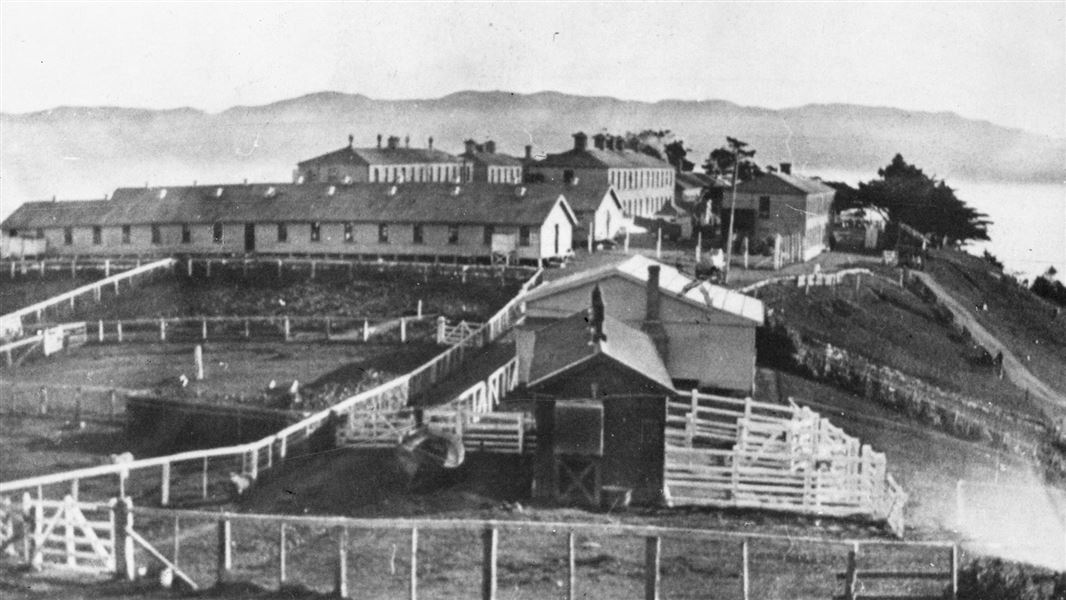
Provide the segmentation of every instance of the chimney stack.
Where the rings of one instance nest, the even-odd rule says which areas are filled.
[[[484,149],[485,147],[485,152],[491,154],[495,154],[496,150],[496,146],[495,141],[491,140],[485,142]]]
[[[574,150],[582,151],[586,150],[587,146],[587,135],[582,132],[578,132],[573,134],[574,142]]]
[[[398,136],[392,136],[390,135],[387,139],[387,148],[391,150],[398,148],[399,142],[400,140]]]
[[[786,175],[791,175],[791,163],[786,162],[782,162],[780,165],[780,172]]]
[[[354,142],[354,135],[349,133],[348,138],[348,147],[352,149]]]
[[[608,134],[605,138],[605,149],[610,151],[614,151],[615,147],[615,141],[614,136]]]
[[[594,147],[599,150],[605,150],[605,141],[606,135],[599,133],[593,136]]]
[[[646,310],[645,319],[642,329],[653,341],[664,363],[668,360],[668,339],[661,321],[660,265],[653,264],[648,266],[648,274],[646,290]]]
[[[532,146],[530,145],[526,145],[525,148],[525,158],[528,160],[532,159]]]
[[[404,139],[405,147],[405,148],[409,148],[410,146],[410,136],[408,135],[406,135]]]
[[[603,301],[602,292],[598,284],[593,289],[591,295],[591,338],[590,342],[594,344],[601,341],[606,341],[607,339],[603,331],[603,325],[605,317],[605,306]]]
[[[468,139],[464,141],[465,151],[466,154],[474,154],[476,151],[476,142],[472,139]]]
[[[383,138],[382,134],[378,134],[377,137],[377,148],[381,149],[382,144],[382,140]]]
[[[429,136],[428,139],[428,147],[429,149],[433,149],[433,145],[434,139],[432,136]]]

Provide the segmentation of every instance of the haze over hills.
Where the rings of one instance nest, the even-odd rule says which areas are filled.
[[[297,161],[341,147],[353,133],[357,145],[372,146],[378,133],[411,136],[412,145],[424,146],[430,135],[439,149],[460,153],[463,139],[496,140],[501,151],[520,155],[525,144],[533,144],[535,154],[569,149],[573,131],[621,133],[649,129],[670,129],[692,149],[689,158],[700,164],[710,150],[723,144],[727,135],[741,138],[757,149],[756,161],[763,165],[791,160],[803,174],[846,171],[867,173],[869,179],[898,152],[927,171],[947,179],[1055,182],[1066,180],[1066,141],[954,115],[842,104],[804,106],[778,110],[742,106],[721,100],[643,102],[545,92],[529,94],[465,91],[434,99],[408,100],[375,100],[359,94],[321,92],[260,106],[236,106],[213,115],[193,108],[156,110],[110,107],[63,107],[27,114],[0,114],[0,180],[3,184],[1,218],[23,201],[57,196],[69,199],[98,198],[120,186],[182,184],[250,180],[287,181]]]

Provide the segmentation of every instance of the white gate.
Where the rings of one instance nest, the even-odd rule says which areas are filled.
[[[81,503],[68,494],[62,501],[25,498],[23,505],[32,507],[33,532],[31,539],[31,565],[37,570],[46,566],[101,573],[114,573],[116,564],[114,530],[114,510],[108,505]]]

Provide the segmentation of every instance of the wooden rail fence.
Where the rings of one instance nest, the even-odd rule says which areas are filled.
[[[351,534],[404,535],[405,596],[413,600],[421,597],[423,562],[441,555],[419,541],[426,535],[478,536],[481,548],[470,567],[481,570],[475,596],[489,600],[499,597],[500,551],[509,543],[518,543],[529,550],[529,539],[543,539],[567,556],[561,563],[561,592],[569,599],[588,596],[600,584],[580,582],[577,538],[618,538],[643,542],[642,571],[637,573],[644,598],[661,598],[664,578],[678,575],[678,569],[662,570],[664,542],[722,546],[737,557],[735,571],[721,574],[738,582],[733,596],[715,588],[715,597],[756,598],[755,584],[780,576],[776,569],[752,569],[755,557],[777,556],[784,549],[795,551],[847,552],[847,571],[836,578],[844,583],[843,599],[885,597],[867,594],[863,583],[875,580],[943,580],[946,585],[936,598],[957,598],[959,552],[954,543],[840,539],[623,524],[454,519],[365,519],[162,509],[136,506],[127,497],[97,504],[79,503],[70,498],[57,502],[26,499],[24,552],[30,557],[49,546],[50,565],[63,568],[73,560],[94,560],[96,573],[112,572],[131,582],[145,561],[168,569],[191,590],[208,587],[215,582],[231,583],[249,575],[237,569],[241,552],[253,552],[260,567],[273,570],[278,586],[298,583],[320,590],[326,584],[338,598],[351,597],[350,551],[360,551]],[[96,545],[85,536],[76,540],[73,552],[65,534],[58,543],[38,544],[44,529],[69,526],[77,533],[86,527],[79,514],[105,514],[104,518],[91,522],[101,541]],[[930,570],[894,570],[881,563],[896,563],[881,556],[914,555],[909,565],[920,559]],[[294,561],[311,559],[319,565],[333,555],[328,574],[319,569],[292,569]],[[870,554],[874,568],[859,569],[859,556]],[[332,533],[332,548],[322,545],[317,533]],[[262,548],[274,546],[263,565]],[[201,550],[205,544],[214,546],[214,552]],[[196,542],[195,551],[181,549]]]
[[[176,260],[168,258],[149,263],[77,288],[7,314],[0,315],[0,335],[11,337],[21,335],[23,328],[23,319],[28,316],[34,316],[37,323],[41,322],[46,310],[68,302],[73,309],[78,298],[89,293],[94,294],[95,300],[99,302],[103,288],[110,286],[114,288],[115,293],[119,292],[120,284],[124,283],[132,285],[134,278],[151,274],[171,267],[176,264]]]
[[[847,434],[810,409],[793,404],[786,406],[701,394],[693,389],[688,402],[669,402],[667,415],[666,482],[670,504],[745,507],[835,516],[869,516],[884,520],[897,535],[903,535],[903,511],[906,495],[887,471],[886,457]]]
[[[39,500],[47,494],[61,498],[68,493],[77,500],[80,490],[91,491],[95,496],[106,498],[125,495],[131,478],[137,478],[142,495],[164,506],[173,502],[204,501],[209,499],[230,499],[230,472],[235,471],[255,480],[261,471],[271,469],[326,424],[346,421],[348,412],[371,410],[396,410],[404,408],[412,394],[423,393],[462,367],[468,348],[480,347],[496,339],[513,326],[522,313],[522,296],[540,282],[541,275],[539,271],[522,286],[518,295],[504,306],[478,330],[470,335],[471,344],[464,343],[449,348],[415,370],[375,388],[357,394],[258,441],[226,447],[186,452],[138,460],[127,463],[94,467],[0,483],[0,495],[33,491]]]

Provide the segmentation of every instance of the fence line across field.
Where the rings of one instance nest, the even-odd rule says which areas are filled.
[[[242,549],[260,548],[259,538],[275,548],[272,561],[279,587],[292,583],[288,567],[291,549],[300,530],[325,530],[335,534],[332,585],[335,596],[349,598],[348,565],[352,531],[407,532],[408,546],[407,598],[419,598],[420,533],[441,532],[449,535],[476,534],[481,538],[480,566],[480,598],[492,600],[498,597],[498,565],[501,540],[528,539],[534,535],[559,535],[566,540],[558,549],[566,554],[565,598],[580,597],[576,536],[633,538],[644,542],[642,583],[645,598],[660,598],[663,575],[661,565],[663,540],[735,545],[739,559],[737,599],[751,600],[754,580],[751,567],[752,548],[762,544],[783,544],[847,550],[846,570],[835,577],[844,584],[842,599],[856,600],[863,582],[874,580],[943,581],[948,598],[957,598],[959,553],[956,543],[941,541],[906,542],[887,540],[839,539],[641,525],[465,519],[369,519],[160,509],[133,505],[129,498],[116,498],[107,503],[81,503],[68,496],[61,501],[24,499],[27,518],[23,539],[23,551],[27,561],[39,568],[47,561],[113,573],[126,580],[136,579],[139,546],[154,562],[169,569],[193,590],[209,586],[214,582],[194,579],[194,575],[209,576],[212,570],[217,582],[233,582],[238,577],[234,565]],[[877,568],[859,568],[859,557],[878,549],[905,552],[930,553],[940,565],[930,562],[928,569],[891,570],[877,564]],[[216,532],[216,552],[181,556],[182,526],[201,535]],[[91,522],[86,515],[106,514],[106,518]],[[146,522],[164,524],[163,528],[146,526]]]
[[[150,489],[158,490],[159,503],[166,506],[176,497],[171,491],[192,495],[190,499],[205,500],[221,487],[224,491],[235,461],[240,462],[238,472],[255,480],[260,472],[285,459],[294,445],[305,441],[329,419],[346,418],[347,413],[357,410],[395,410],[405,407],[409,398],[425,391],[460,368],[467,354],[495,340],[512,327],[521,314],[521,297],[539,283],[543,272],[539,271],[522,286],[519,293],[480,328],[469,336],[469,341],[450,347],[417,369],[373,389],[359,393],[256,442],[226,447],[186,452],[113,465],[106,465],[0,483],[0,495],[21,492],[34,492],[43,500],[46,488],[50,491],[62,487],[61,496],[68,493],[77,500],[79,490],[85,488],[81,480],[103,481],[104,497],[123,495],[130,476],[149,477]],[[174,474],[179,472],[192,475],[199,485],[179,485],[173,490]],[[185,479],[178,478],[178,484],[188,483]]]

